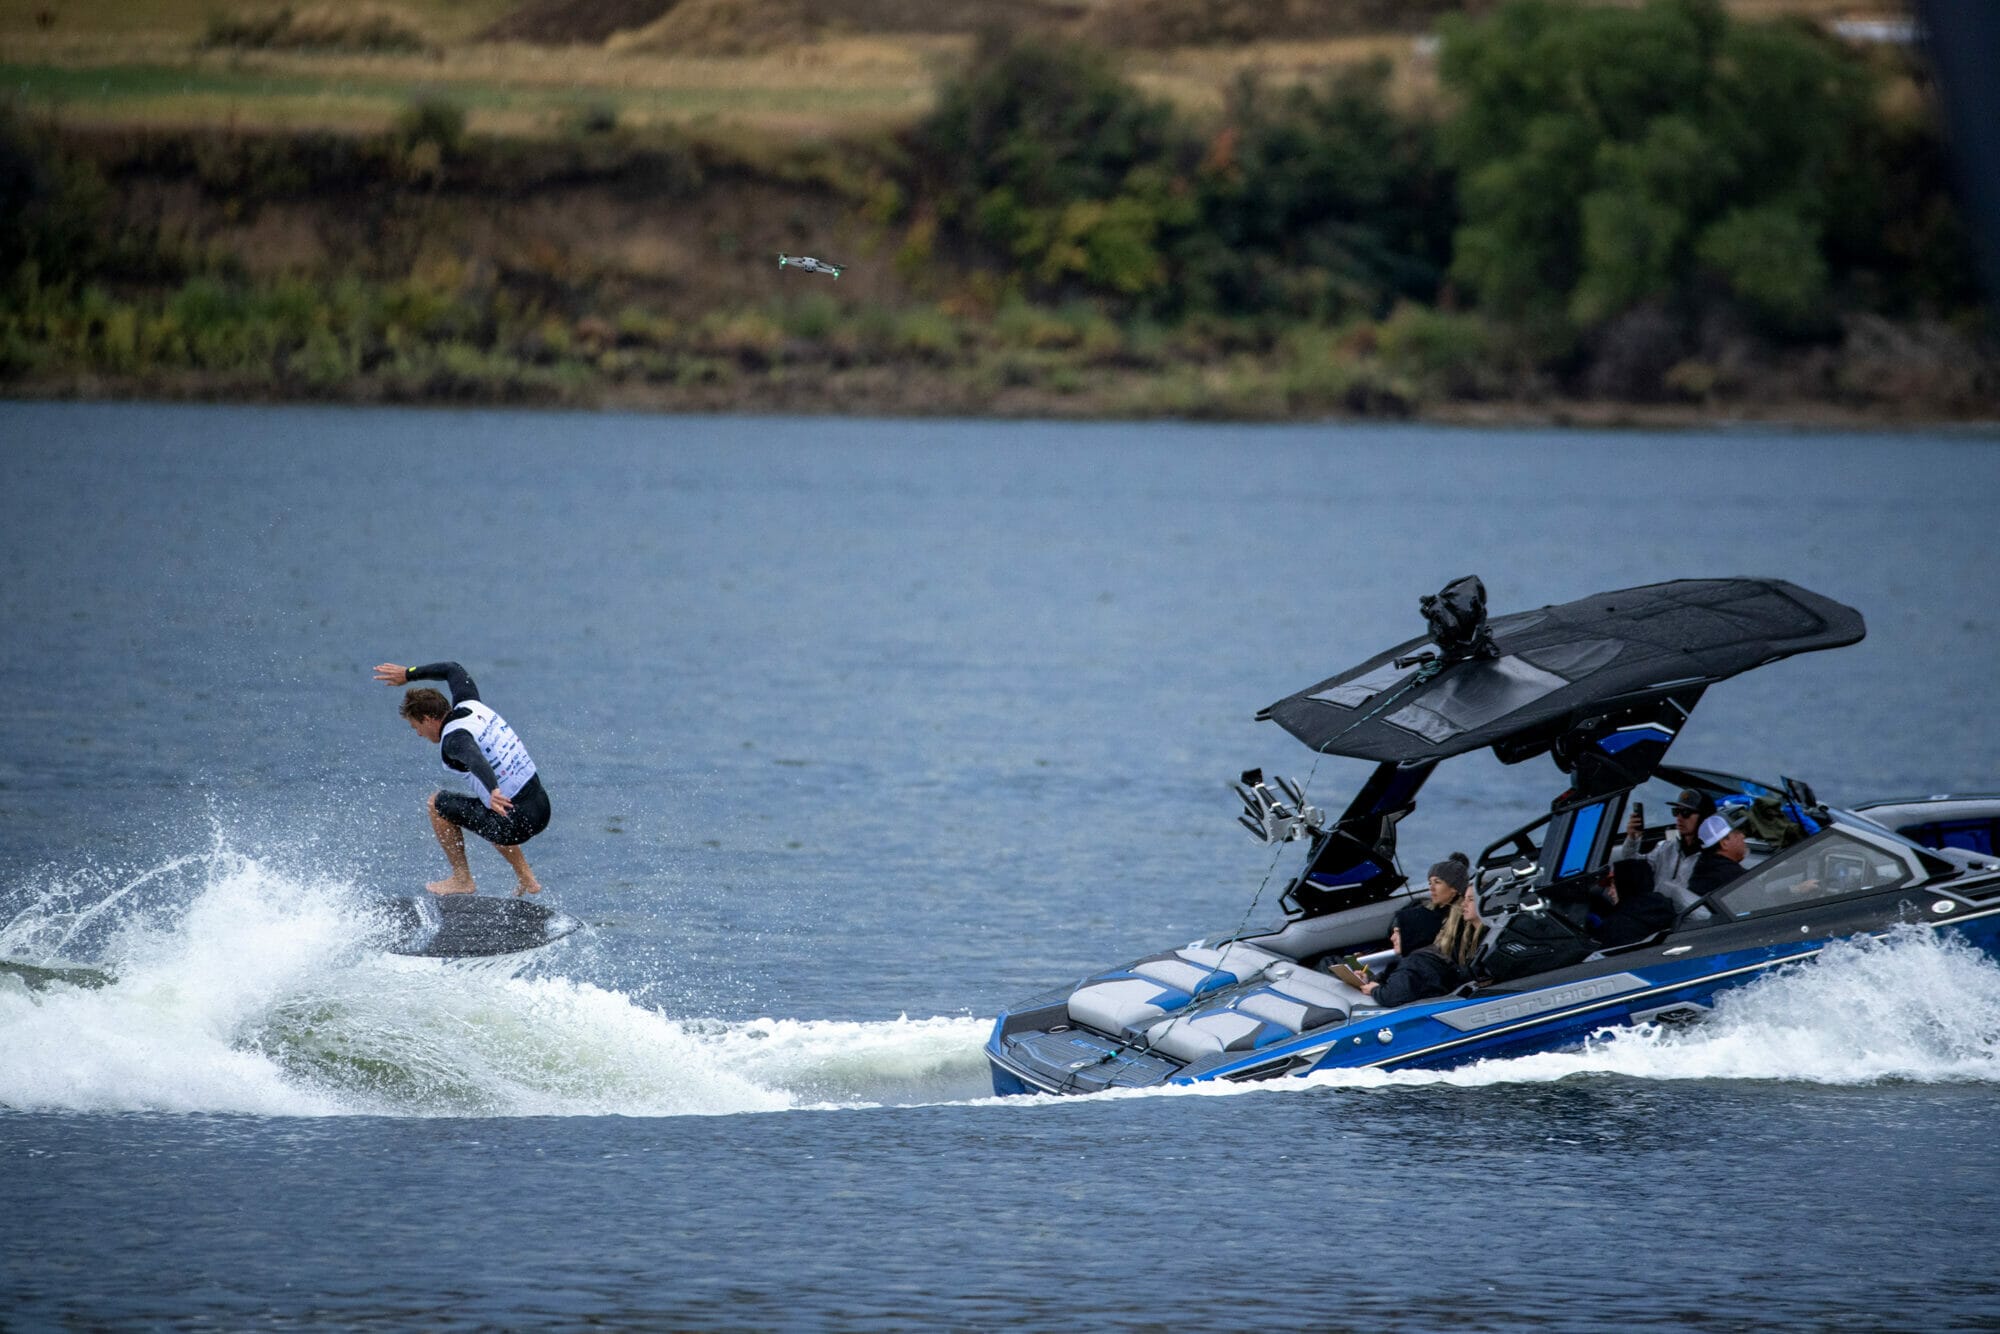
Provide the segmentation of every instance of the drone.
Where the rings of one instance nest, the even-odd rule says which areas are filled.
[[[788,267],[796,267],[807,273],[821,273],[829,275],[837,280],[846,266],[835,262],[825,261],[809,256],[795,256],[780,254],[778,258],[778,264],[781,269]]]

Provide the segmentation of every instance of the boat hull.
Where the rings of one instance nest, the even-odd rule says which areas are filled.
[[[1693,1020],[1707,1013],[1720,993],[1809,960],[1835,942],[1926,926],[2000,958],[2000,884],[1992,884],[1976,897],[1922,886],[1879,902],[1852,903],[1815,921],[1779,919],[1679,933],[1651,947],[1607,954],[1520,985],[1388,1009],[1357,1010],[1345,1019],[1250,1051],[1178,1064],[1122,1034],[1103,1033],[1072,1022],[1061,1002],[1045,998],[999,1017],[986,1047],[996,1095],[1097,1092],[1109,1088],[1266,1079],[1338,1068],[1437,1069],[1574,1047],[1596,1033],[1625,1024]],[[1052,1049],[1071,1059],[1048,1059]]]

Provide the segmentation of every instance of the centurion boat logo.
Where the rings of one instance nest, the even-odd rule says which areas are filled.
[[[1604,977],[1448,1011],[1434,1015],[1438,1020],[1462,1032],[1525,1018],[1646,987],[1646,980],[1629,972]]]

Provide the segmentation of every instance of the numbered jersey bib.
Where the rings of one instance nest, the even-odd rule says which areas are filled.
[[[468,731],[497,778],[499,794],[512,800],[536,773],[534,763],[517,735],[502,717],[481,702],[469,701],[456,707],[466,716],[454,718],[447,723],[440,737],[441,741],[455,731]],[[474,796],[484,803],[491,794],[476,775],[468,771],[462,774]]]

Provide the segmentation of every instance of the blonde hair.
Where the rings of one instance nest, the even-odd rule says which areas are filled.
[[[1469,967],[1486,932],[1486,923],[1468,915],[1465,910],[1465,898],[1474,890],[1467,888],[1452,904],[1444,921],[1430,947],[1462,970]]]

